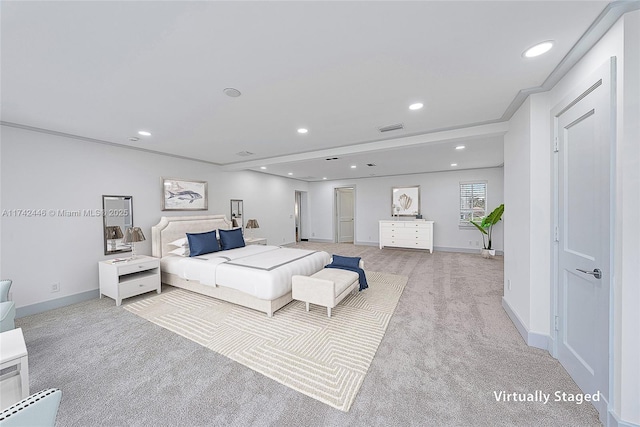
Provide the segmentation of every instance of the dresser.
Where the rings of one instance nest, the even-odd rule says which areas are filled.
[[[433,221],[395,221],[381,220],[379,223],[379,246],[381,250],[384,247],[397,247],[406,248],[425,249],[433,253]]]
[[[104,295],[114,299],[118,307],[121,303],[122,299],[127,298],[147,292],[155,290],[159,294],[161,291],[160,264],[158,258],[143,256],[139,256],[132,260],[121,261],[112,260],[99,262],[100,298]]]

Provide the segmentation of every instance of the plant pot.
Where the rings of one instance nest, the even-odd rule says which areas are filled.
[[[495,250],[493,249],[482,249],[481,252],[481,254],[483,258],[493,258],[495,255]]]

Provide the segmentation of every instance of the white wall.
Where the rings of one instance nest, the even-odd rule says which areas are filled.
[[[338,187],[355,187],[355,244],[379,244],[378,220],[391,219],[391,197],[392,187],[420,185],[420,197],[421,213],[425,219],[434,221],[434,247],[446,250],[480,250],[482,243],[482,236],[476,228],[459,228],[458,223],[460,202],[459,195],[459,183],[465,181],[484,180],[488,182],[488,205],[490,210],[503,203],[503,168],[495,168],[440,172],[387,177],[378,177],[340,181],[328,181],[309,183],[309,201],[310,209],[313,213],[310,226],[310,240],[334,241],[334,189]],[[496,250],[503,251],[503,223],[494,226],[493,245]],[[505,209],[504,222],[508,221],[509,207]]]
[[[530,162],[531,140],[530,120],[531,110],[531,101],[529,96],[510,121],[509,130],[504,138],[504,176],[509,178],[504,182],[504,194],[505,206],[509,206],[509,216],[505,223],[504,233],[506,237],[504,244],[505,251],[504,260],[504,298],[524,326],[530,330],[530,245],[531,227],[530,208],[531,204],[530,195],[530,179],[531,169]]]
[[[638,334],[640,297],[640,238],[640,133],[638,126],[640,117],[640,10],[625,15],[552,90],[545,94],[533,94],[510,121],[509,133],[505,137],[505,204],[509,206],[518,201],[511,187],[515,183],[525,184],[528,178],[523,175],[523,169],[528,168],[529,209],[513,210],[509,220],[534,226],[528,236],[520,230],[511,229],[509,224],[505,229],[505,282],[510,277],[518,277],[517,290],[513,282],[511,293],[505,288],[505,301],[529,331],[550,336],[551,255],[550,251],[551,227],[551,132],[550,111],[582,81],[612,56],[617,57],[617,138],[616,142],[614,232],[615,239],[612,293],[613,302],[612,335],[612,392],[610,396],[613,406],[610,417],[617,419],[613,423],[640,424],[640,339]],[[528,114],[530,122],[528,159],[515,151],[515,144],[527,139],[526,125],[520,121]],[[528,262],[523,256],[511,256],[511,247],[526,245],[531,249]],[[526,243],[517,241],[526,238]]]
[[[164,215],[195,215],[208,213],[203,211],[161,211],[161,177],[171,177],[208,181],[209,213],[223,213],[230,217],[230,199],[244,199],[244,217],[257,219],[261,228],[255,231],[255,235],[265,237],[273,244],[293,243],[294,239],[294,194],[296,190],[306,191],[308,183],[252,172],[221,172],[213,165],[106,145],[2,126],[0,135],[2,140],[1,153],[2,207],[5,212],[16,209],[44,209],[46,216],[2,216],[1,243],[3,249],[0,264],[3,277],[13,279],[12,293],[19,308],[98,290],[98,261],[115,257],[103,255],[102,217],[63,217],[49,214],[48,210],[67,210],[102,209],[102,194],[129,195],[133,197],[134,224],[141,227],[148,240],[136,245],[140,254],[151,254],[150,229]],[[51,293],[50,288],[52,283],[60,283],[60,292]]]
[[[551,203],[551,147],[549,129],[550,123],[548,97],[548,93],[540,93],[529,96],[510,121],[509,131],[505,136],[505,182],[505,199],[513,209],[513,221],[506,224],[505,233],[509,238],[505,240],[505,277],[504,300],[525,329],[525,339],[531,345],[547,347],[547,337],[550,332],[550,290],[549,279],[550,275]]]
[[[614,394],[619,398],[614,401],[614,409],[620,418],[640,425],[640,335],[639,331],[640,320],[640,243],[638,238],[640,234],[640,11],[627,14],[624,18],[623,95],[622,130],[619,136],[616,185],[619,189],[616,200],[617,218],[615,236],[616,244],[615,253],[616,257],[614,293],[615,315],[613,320],[614,338]]]

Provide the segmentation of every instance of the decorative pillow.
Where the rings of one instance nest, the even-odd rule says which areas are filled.
[[[187,237],[189,245],[189,256],[192,257],[209,253],[215,252],[220,250],[216,236],[216,232],[214,229],[213,231],[201,233],[187,233]]]
[[[188,245],[186,246],[180,247],[175,249],[171,251],[168,252],[179,256],[188,257],[189,255],[189,249]]]
[[[344,256],[333,255],[332,265],[345,267],[352,268],[359,268],[359,264],[361,259],[360,257],[342,257]]]
[[[168,244],[168,245],[172,246],[181,247],[188,247],[188,241],[186,237],[184,238],[178,239]]]
[[[245,242],[242,233],[242,229],[235,229],[233,230],[218,230],[220,235],[220,241],[222,250],[226,250],[243,247],[245,246]]]

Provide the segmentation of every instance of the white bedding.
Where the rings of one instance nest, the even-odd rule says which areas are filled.
[[[188,280],[198,281],[202,284],[212,286],[218,285],[236,289],[254,296],[260,299],[273,300],[291,291],[291,278],[293,274],[310,275],[321,269],[329,263],[330,257],[328,253],[272,246],[258,245],[250,245],[240,248],[212,253],[195,257],[182,257],[174,255],[165,256],[161,260],[162,270]]]
[[[236,289],[254,296],[260,299],[273,300],[291,291],[291,276],[296,275],[310,275],[322,269],[330,261],[330,254],[322,252],[288,248],[280,248],[276,250],[267,252],[257,255],[240,258],[218,265],[216,271],[216,284]]]

